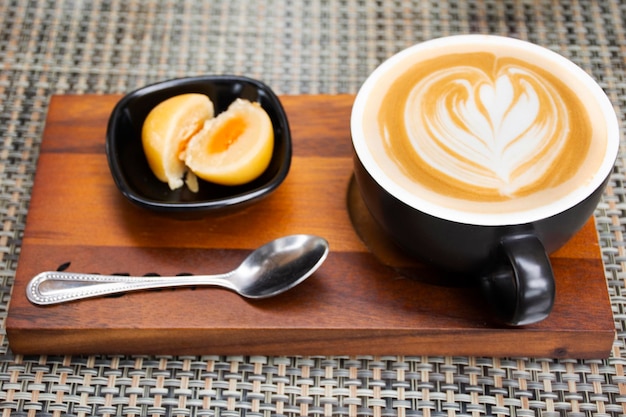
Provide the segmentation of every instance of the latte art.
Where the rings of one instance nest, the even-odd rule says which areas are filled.
[[[378,124],[386,153],[409,179],[438,193],[474,201],[504,201],[555,188],[571,179],[585,160],[592,140],[591,124],[583,103],[568,86],[546,70],[512,57],[499,57],[492,53],[453,54],[422,62],[404,73],[391,85],[380,106]]]
[[[355,176],[362,194],[372,213],[388,213],[393,225],[404,226],[396,211],[422,213],[428,215],[411,226],[409,219],[405,226],[419,235],[421,227],[443,219],[468,225],[491,226],[525,225],[555,216],[585,204],[590,196],[601,191],[614,165],[620,142],[619,123],[612,104],[600,86],[582,69],[559,54],[537,45],[517,39],[487,35],[458,35],[421,42],[397,53],[379,65],[365,81],[359,90],[352,109],[350,122],[355,161]],[[372,196],[372,190],[381,190],[380,195]]]
[[[473,187],[479,187],[493,190],[503,196],[513,196],[521,190],[540,180],[549,170],[561,152],[568,137],[569,116],[563,99],[537,75],[527,69],[510,66],[499,68],[496,74],[485,73],[482,69],[463,66],[439,71],[417,83],[408,96],[404,116],[408,136],[413,146],[429,166],[455,180]]]

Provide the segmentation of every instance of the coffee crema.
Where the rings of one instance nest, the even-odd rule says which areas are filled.
[[[411,193],[422,193],[438,203],[454,205],[460,200],[476,203],[495,203],[491,209],[476,205],[476,210],[511,211],[532,208],[561,197],[590,179],[601,164],[607,144],[606,130],[592,125],[594,103],[584,102],[589,98],[560,78],[558,68],[542,68],[523,59],[491,52],[452,53],[426,59],[404,69],[380,94],[381,100],[369,100],[372,117],[363,123],[379,132],[374,138],[382,142],[382,147],[368,140],[372,154],[379,166],[393,177],[398,170],[404,178],[398,181]]]

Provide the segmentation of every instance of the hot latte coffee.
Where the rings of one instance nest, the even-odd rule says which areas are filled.
[[[556,286],[549,254],[560,248],[586,224],[596,208],[611,174],[620,145],[619,124],[613,106],[600,86],[582,69],[558,54],[536,45],[515,39],[488,35],[458,35],[431,40],[399,52],[379,66],[366,80],[356,97],[351,115],[352,143],[355,151],[354,170],[355,181],[365,205],[382,232],[410,255],[469,279],[479,285],[497,317],[509,325],[526,325],[545,319],[554,305]]]
[[[477,37],[475,43],[438,45],[411,54],[409,50],[382,65],[365,89],[360,120],[351,122],[361,124],[368,157],[399,192],[424,200],[429,206],[479,213],[483,215],[530,211],[544,207],[573,193],[590,182],[604,161],[607,148],[607,131],[601,106],[594,92],[572,72],[572,64],[546,50],[548,59],[535,49],[488,43]]]

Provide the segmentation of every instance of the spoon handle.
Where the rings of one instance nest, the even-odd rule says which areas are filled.
[[[225,287],[234,290],[232,284],[226,279],[230,274],[203,276],[198,275],[169,277],[153,276],[136,277],[126,276],[90,274],[50,271],[38,274],[28,283],[26,293],[27,297],[33,304],[44,305],[55,304],[87,298],[139,290],[198,285],[211,285]]]

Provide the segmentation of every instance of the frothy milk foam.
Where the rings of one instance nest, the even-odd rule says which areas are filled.
[[[608,99],[581,69],[552,52],[516,40],[469,34],[451,42],[449,38],[423,44],[402,52],[381,65],[366,82],[359,93],[353,111],[353,140],[357,154],[371,175],[389,191],[407,204],[439,216],[479,224],[505,224],[526,222],[545,217],[546,210],[563,211],[555,206],[570,207],[599,186],[612,167],[611,154],[616,146],[608,137],[617,134]]]

